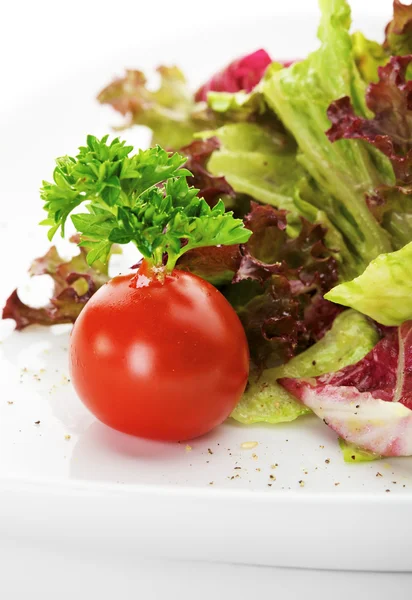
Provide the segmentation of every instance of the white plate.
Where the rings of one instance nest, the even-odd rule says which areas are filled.
[[[334,434],[316,418],[306,418],[288,425],[244,427],[230,421],[187,449],[185,444],[157,444],[122,435],[96,422],[78,400],[68,380],[67,361],[68,327],[28,329],[22,333],[11,333],[9,323],[2,323],[0,351],[0,530],[4,539],[16,537],[28,543],[43,543],[52,547],[63,539],[66,547],[98,548],[99,543],[146,555],[256,564],[334,569],[412,570],[410,510],[412,498],[412,458],[356,465],[344,465]],[[101,63],[65,75],[65,84],[38,91],[24,114],[11,110],[2,120],[0,158],[2,169],[2,210],[0,216],[1,304],[23,277],[32,258],[46,249],[45,232],[35,224],[41,219],[41,204],[37,191],[42,178],[51,177],[54,156],[74,152],[89,132],[102,136],[117,119],[109,109],[99,107],[93,99],[97,91],[125,66],[152,67],[161,62],[181,64],[196,86],[206,75],[238,54],[264,45],[277,58],[303,56],[315,45],[316,17],[312,13],[293,18],[293,36],[287,17],[255,22],[252,30],[247,24],[231,25],[229,44],[226,26],[215,26],[214,43],[205,49],[184,39],[152,46],[150,59],[136,52],[103,59]],[[254,450],[241,450],[241,442],[258,441]],[[139,139],[135,130],[124,134],[131,142]],[[378,28],[368,19],[366,30],[371,34]]]

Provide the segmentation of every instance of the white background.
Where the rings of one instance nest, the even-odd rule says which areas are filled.
[[[60,84],[63,95],[65,82],[77,71],[106,60],[110,64],[113,56],[124,55],[130,50],[130,66],[139,66],[138,47],[147,63],[153,45],[163,38],[170,40],[170,52],[173,56],[173,41],[189,31],[193,32],[193,44],[212,45],[214,26],[227,22],[227,36],[232,24],[245,21],[253,28],[255,18],[262,15],[291,14],[313,10],[317,0],[254,0],[249,2],[216,0],[205,2],[182,0],[87,1],[73,0],[69,2],[39,0],[30,2],[3,2],[0,11],[0,124],[30,111],[31,102],[39,93],[46,94],[48,89]],[[79,548],[79,563],[74,580],[63,553],[43,554],[51,576],[38,578],[33,568],[30,551],[21,549],[17,543],[9,558],[21,567],[21,580],[17,581],[18,571],[0,568],[0,596],[6,600],[17,598],[97,598],[122,597],[148,600],[158,598],[235,599],[274,597],[284,600],[299,598],[355,598],[387,598],[391,593],[401,600],[410,596],[411,579],[409,575],[357,574],[305,571],[196,563],[192,564],[161,561],[126,561],[123,572],[118,570],[110,577],[110,561],[96,563],[90,555],[83,555]],[[391,0],[352,0],[355,20],[358,14],[380,14],[384,23],[391,10]],[[27,579],[27,592],[22,592],[21,582]],[[339,541],[331,539],[331,552]],[[100,586],[105,573],[105,589]],[[293,36],[293,19],[291,15],[291,36]],[[2,139],[3,151],[8,140]],[[24,137],[19,141],[24,149]],[[62,582],[57,590],[55,582]],[[18,129],[15,135],[23,136]],[[1,177],[8,177],[2,170]]]
[[[27,0],[22,2],[6,1],[1,2],[0,47],[1,83],[0,105],[13,105],[22,109],[29,104],[33,88],[38,90],[39,84],[47,85],[53,80],[63,81],[66,73],[101,60],[105,57],[122,53],[127,48],[131,48],[131,61],[137,64],[136,48],[140,47],[147,58],[152,43],[156,44],[164,37],[171,41],[188,32],[193,32],[194,43],[206,46],[213,43],[213,28],[220,23],[228,23],[227,34],[230,38],[230,26],[246,20],[252,30],[255,18],[263,15],[284,14],[297,14],[317,10],[317,0],[72,0],[65,2],[53,0]],[[352,0],[351,4],[355,21],[359,14],[382,15],[383,20],[391,14],[392,0]]]

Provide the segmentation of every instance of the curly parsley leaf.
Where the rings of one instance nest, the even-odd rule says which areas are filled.
[[[157,266],[162,265],[167,254],[166,269],[171,270],[180,256],[189,250],[202,247],[245,243],[251,234],[244,226],[242,220],[233,218],[233,213],[225,211],[224,202],[218,201],[212,209],[204,199],[198,196],[199,189],[187,185],[187,177],[192,174],[181,166],[187,161],[182,155],[168,153],[158,146],[129,156],[133,149],[117,138],[108,144],[108,135],[99,140],[93,136],[88,136],[86,146],[80,148],[76,158],[68,157],[59,158],[54,173],[54,183],[44,183],[41,193],[49,217],[42,223],[50,226],[49,234],[50,240],[60,227],[63,236],[67,218],[80,204],[86,203],[87,213],[75,214],[71,217],[76,230],[81,233],[81,245],[88,249],[87,259],[90,265],[96,260],[106,262],[113,243],[124,244],[133,242],[148,261]]]

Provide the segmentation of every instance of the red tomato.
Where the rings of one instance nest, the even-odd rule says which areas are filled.
[[[77,393],[93,414],[104,423],[123,432],[152,439],[173,441],[189,439],[206,433],[221,423],[228,417],[243,393],[247,380],[249,365],[248,346],[243,328],[235,312],[223,295],[209,283],[190,273],[175,270],[162,281],[149,279],[141,273],[134,279],[129,275],[116,277],[99,289],[82,311],[73,329],[70,348],[71,377]]]

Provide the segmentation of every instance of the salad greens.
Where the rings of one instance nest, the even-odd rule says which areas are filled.
[[[324,225],[326,243],[331,250],[339,248],[333,255],[340,264],[341,271],[347,278],[352,276],[358,271],[351,268],[352,256],[341,233],[332,223],[322,208],[325,202],[325,195],[299,163],[296,144],[291,136],[282,131],[270,131],[265,127],[252,122],[228,124],[212,132],[214,137],[219,143],[210,157],[207,167],[209,172],[215,176],[224,179],[238,195],[245,194],[261,202],[287,211],[287,230],[290,237],[295,237],[300,233],[302,216],[311,223],[318,223]]]
[[[292,420],[311,411],[300,403],[285,389],[278,383],[279,379],[285,377],[312,377],[338,370],[361,360],[375,345],[379,339],[378,331],[370,321],[358,312],[348,310],[336,317],[331,329],[315,344],[282,366],[266,370],[259,376],[251,377],[250,385],[232,414],[232,418],[247,424],[259,422],[278,423]]]
[[[108,104],[123,115],[127,115],[128,120],[120,130],[135,124],[147,126],[153,131],[152,143],[161,145],[167,148],[179,148],[191,142],[194,133],[203,127],[192,114],[195,105],[194,100],[183,74],[177,67],[169,67],[161,66],[157,70],[160,76],[160,86],[155,92],[148,89],[146,77],[141,70],[127,70],[125,76],[116,80],[101,91],[98,97],[99,103]]]
[[[378,83],[369,85],[366,97],[367,105],[371,112],[371,118],[364,118],[356,113],[349,97],[343,97],[331,104],[327,113],[333,125],[327,133],[330,140],[334,142],[342,139],[361,140],[367,143],[368,150],[378,150],[381,156],[386,155],[392,171],[392,181],[386,184],[382,184],[367,194],[366,199],[369,210],[380,224],[390,235],[392,246],[398,248],[410,241],[412,233],[412,216],[409,197],[412,191],[411,185],[412,181],[411,158],[412,150],[410,133],[412,125],[410,114],[410,97],[412,83],[407,79],[407,72],[412,56],[392,57],[386,66],[380,69]],[[391,107],[388,111],[388,101]]]
[[[377,82],[379,78],[378,71],[379,67],[385,65],[388,60],[388,55],[382,45],[374,41],[368,39],[360,32],[358,31],[352,34],[352,41],[354,58],[359,72],[366,83]]]
[[[412,53],[412,40],[411,36],[412,26],[412,5],[403,4],[400,0],[394,0],[393,5],[394,14],[392,19],[387,25],[385,31],[385,39],[383,45],[367,39],[361,32],[357,31],[352,35],[352,39],[356,63],[359,70],[366,82],[377,82],[379,78],[378,72],[378,68],[385,65],[389,60],[391,56],[404,56]]]
[[[116,244],[133,242],[153,266],[189,270],[217,286],[236,310],[247,334],[251,359],[249,384],[232,417],[244,423],[290,421],[312,411],[338,434],[345,459],[351,462],[412,453],[412,311],[410,307],[412,247],[412,6],[395,0],[393,19],[387,24],[381,43],[351,30],[350,6],[346,0],[320,0],[319,48],[301,60],[276,62],[262,49],[237,59],[210,77],[194,94],[178,67],[159,67],[160,87],[151,90],[142,71],[131,70],[104,88],[97,98],[126,117],[122,129],[140,124],[151,129],[153,148],[135,153],[123,142],[90,136],[76,158],[58,158],[53,183],[42,184],[50,240],[59,228],[64,236],[68,216],[81,236],[81,264],[64,263],[52,249],[31,273],[50,273],[55,281],[55,293],[48,306],[39,310],[25,306],[14,292],[2,316],[14,318],[19,329],[33,323],[73,322],[86,302],[107,277],[105,263]]]
[[[108,265],[96,260],[91,267],[87,259],[88,253],[87,248],[80,248],[80,253],[69,260],[65,260],[59,254],[56,247],[52,246],[45,255],[34,260],[31,265],[29,271],[30,276],[48,275],[53,280],[53,293],[47,305],[36,309],[26,304],[20,299],[16,289],[9,297],[3,310],[3,318],[9,318],[15,321],[17,330],[21,330],[31,324],[49,325],[74,322],[87,302],[97,290],[109,280]],[[80,240],[78,236],[73,236],[70,241],[77,244]],[[115,246],[111,249],[111,254],[119,252]]]
[[[196,92],[194,97],[196,101],[204,101],[208,99],[209,92],[214,92],[219,91],[236,93],[241,90],[247,92],[251,92],[263,77],[266,70],[272,62],[271,58],[265,50],[261,49],[236,60],[214,75]]]
[[[400,0],[394,0],[393,6],[394,10],[393,18],[388,24],[385,31],[386,36],[383,46],[386,51],[391,55],[397,55],[401,56],[409,54],[412,52],[412,41],[411,37],[412,25],[412,6],[403,4]]]
[[[398,328],[387,330],[384,336],[370,352],[359,362],[334,372],[310,379],[297,379],[285,378],[279,381],[283,386],[309,408],[344,440],[378,456],[403,456],[412,455],[412,321],[407,321]]]
[[[412,280],[411,276],[412,266],[412,242],[395,252],[381,255],[369,264],[364,273],[351,281],[340,284],[326,294],[325,298],[331,301],[351,307],[372,318],[379,323],[388,326],[395,326],[400,325],[405,321],[412,319]]]
[[[378,185],[392,183],[392,172],[387,160],[368,150],[362,143],[344,141],[331,145],[325,135],[330,126],[326,110],[332,102],[344,96],[350,97],[355,108],[361,115],[368,115],[365,100],[366,85],[360,76],[353,53],[352,39],[349,34],[350,16],[349,5],[343,0],[321,0],[322,17],[319,29],[320,48],[311,54],[307,59],[275,73],[263,83],[263,94],[285,126],[293,135],[299,147],[298,161],[312,176],[327,196],[321,207],[343,236],[351,251],[354,272],[363,270],[369,262],[379,254],[391,249],[389,237],[379,225],[365,203],[365,194],[371,194]]]
[[[376,460],[383,457],[374,453],[363,449],[351,443],[346,441],[342,438],[339,438],[339,445],[342,451],[344,461],[349,463],[350,462],[368,462]]]
[[[295,225],[295,232],[299,232],[299,213],[294,204],[293,199],[296,187],[300,179],[305,179],[305,173],[296,160],[296,149],[291,139],[283,133],[272,133],[257,124],[245,122],[226,125],[211,133],[219,142],[219,148],[212,154],[208,163],[208,170],[215,176],[223,175],[236,193],[248,195],[259,201],[288,211],[287,217],[290,225]]]

